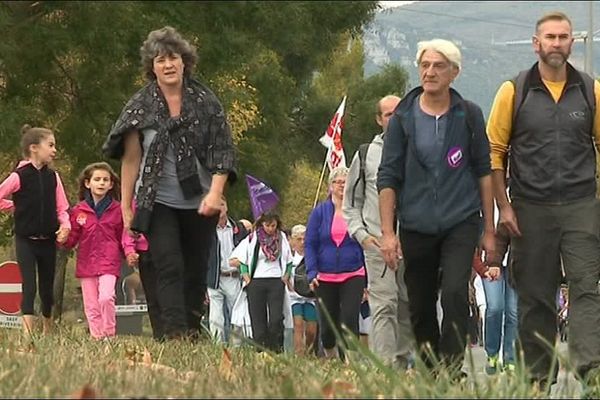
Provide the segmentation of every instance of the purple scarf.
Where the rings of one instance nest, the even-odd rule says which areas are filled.
[[[267,259],[267,260],[272,262],[277,260],[279,256],[280,250],[280,239],[279,230],[272,236],[268,235],[261,226],[257,230],[257,238],[261,248]]]

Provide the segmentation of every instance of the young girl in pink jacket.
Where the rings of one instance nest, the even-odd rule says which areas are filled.
[[[64,246],[71,248],[78,244],[78,248],[75,274],[80,281],[83,297],[84,309],[91,336],[98,340],[115,336],[116,330],[115,285],[119,275],[123,254],[123,245],[126,241],[127,234],[124,230],[120,203],[118,202],[119,186],[119,179],[108,163],[101,162],[88,165],[82,172],[79,179],[79,202],[71,211],[70,218],[72,229]]]
[[[24,125],[22,129],[21,146],[24,158],[15,169],[0,185],[0,210],[14,212],[14,226],[16,253],[17,260],[22,277],[22,296],[21,308],[23,327],[27,336],[32,333],[35,322],[34,303],[38,287],[41,303],[41,309],[44,335],[50,333],[52,327],[53,287],[56,259],[56,242],[61,243],[65,241],[69,233],[68,201],[58,173],[50,167],[56,154],[56,141],[52,130]],[[12,195],[12,200],[5,199]],[[36,274],[38,283],[36,289]]]

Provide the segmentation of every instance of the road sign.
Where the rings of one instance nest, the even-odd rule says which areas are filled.
[[[22,279],[19,267],[17,263],[13,261],[8,261],[0,264],[0,315],[18,315],[20,311],[22,296]]]

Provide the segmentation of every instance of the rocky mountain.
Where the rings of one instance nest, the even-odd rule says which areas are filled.
[[[531,46],[531,39],[538,17],[549,11],[562,11],[570,17],[573,23],[574,33],[587,30],[589,25],[590,5],[587,1],[442,1],[418,1],[411,4],[380,11],[370,26],[366,28],[364,38],[366,58],[365,73],[370,76],[387,63],[398,63],[404,66],[409,73],[411,86],[419,84],[414,62],[418,41],[436,38],[452,39],[460,48],[463,58],[462,71],[455,83],[455,87],[465,97],[479,104],[487,117],[496,91],[502,81],[512,78],[519,70],[528,68],[537,60]],[[576,41],[570,60],[578,68],[584,69],[584,41]],[[594,30],[600,30],[600,2],[593,2]],[[600,49],[595,41],[594,48],[594,70],[600,76]]]

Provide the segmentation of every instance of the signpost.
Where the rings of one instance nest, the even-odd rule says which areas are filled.
[[[0,327],[19,328],[21,325],[20,308],[22,297],[22,280],[20,270],[18,264],[13,261],[7,261],[0,264]]]

